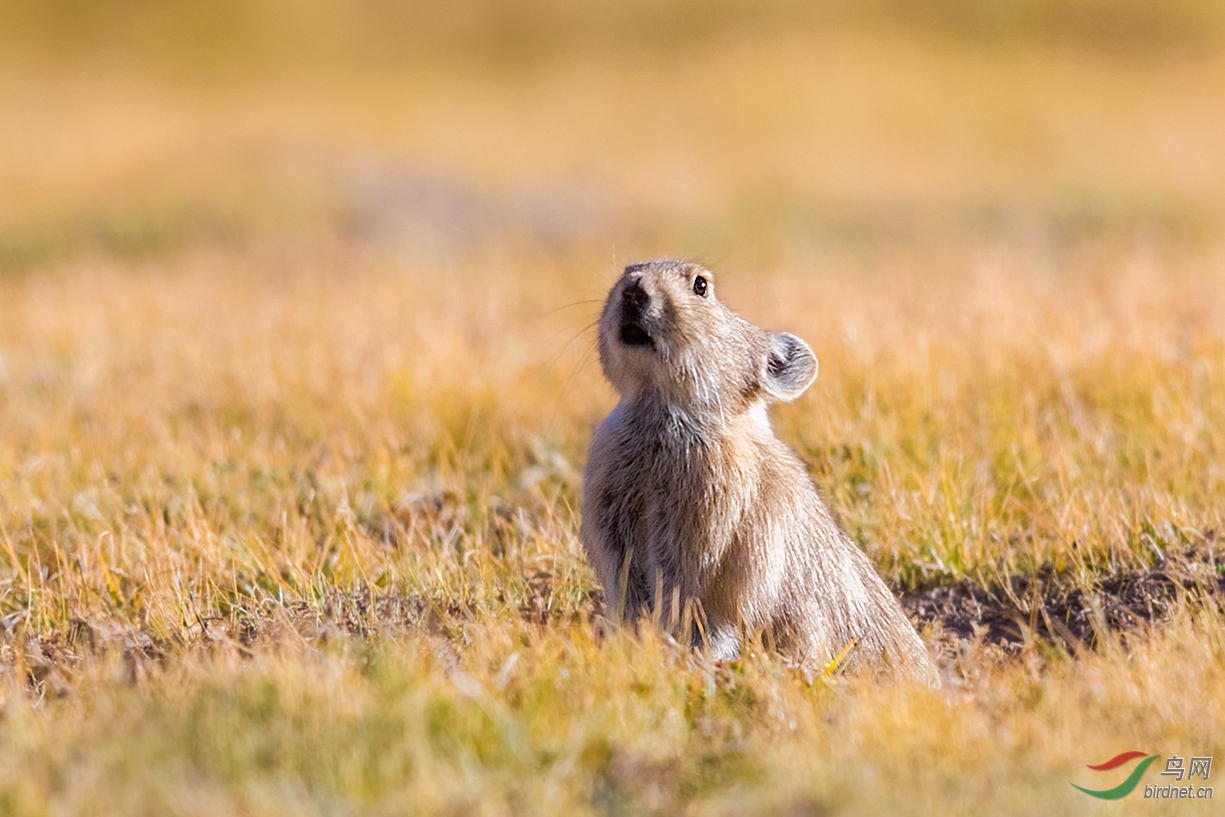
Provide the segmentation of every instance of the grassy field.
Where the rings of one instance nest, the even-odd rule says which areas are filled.
[[[401,7],[333,2],[172,4],[160,12],[59,0],[38,11],[0,10],[0,564],[0,814],[948,814],[1213,813],[1214,802],[1095,801],[1068,784],[1107,789],[1125,775],[1084,769],[1129,749],[1165,755],[1225,757],[1225,152],[1225,18],[1212,3],[996,3],[945,0],[924,13],[881,0],[852,13],[830,4],[630,3],[620,9],[532,0],[512,15],[494,3]],[[615,403],[595,360],[593,320],[623,264],[666,253],[700,259],[719,274],[721,297],[754,323],[804,336],[822,363],[816,386],[772,415],[778,434],[798,451],[838,517],[900,595],[941,663],[943,691],[833,677],[812,683],[767,651],[719,666],[655,636],[600,635],[598,587],[577,539],[581,465],[591,430]]]

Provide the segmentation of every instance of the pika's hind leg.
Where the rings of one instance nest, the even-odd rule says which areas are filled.
[[[687,638],[693,650],[706,652],[716,660],[734,660],[741,655],[741,633],[738,624],[717,613],[709,614],[698,599],[692,597],[681,603],[680,587],[673,587],[671,593],[663,592],[657,593],[656,613],[663,628],[683,642]]]
[[[711,614],[702,614],[700,605],[695,605],[699,611],[693,622],[691,641],[693,648],[697,650],[704,649],[716,661],[728,661],[738,659],[741,654],[742,637],[741,628],[738,620],[729,619],[726,615],[718,612]]]
[[[707,639],[709,654],[716,661],[728,661],[738,659],[741,654],[741,641],[739,627],[725,625],[712,628]]]
[[[821,673],[836,655],[834,627],[828,617],[810,605],[802,604],[776,617],[769,628],[770,636],[774,647],[800,665],[808,677]]]

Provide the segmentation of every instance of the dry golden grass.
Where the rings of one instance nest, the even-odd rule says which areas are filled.
[[[780,3],[739,32],[722,6],[691,37],[625,45],[657,12],[634,6],[623,21],[532,3],[543,45],[520,54],[486,16],[429,17],[430,58],[356,54],[374,35],[324,2],[261,63],[240,33],[227,40],[243,76],[158,55],[149,31],[132,29],[133,57],[45,21],[0,72],[0,202],[0,814],[1079,813],[1099,805],[1067,784],[1098,785],[1082,767],[1127,750],[1225,756],[1225,627],[1219,593],[1225,511],[1225,208],[1225,91],[1214,11],[1189,1],[1152,20],[1140,4],[1032,5],[1016,27],[968,1],[940,6],[969,30],[879,4],[863,19],[807,17]],[[595,582],[577,543],[578,476],[590,431],[614,402],[592,354],[591,321],[622,263],[663,252],[695,255],[716,267],[721,295],[753,322],[802,334],[822,360],[817,386],[773,415],[845,525],[901,593],[962,582],[1007,596],[1020,576],[1100,595],[1100,580],[1175,562],[1189,570],[1167,616],[1083,645],[1030,633],[1012,650],[924,626],[941,651],[944,692],[836,678],[812,684],[768,652],[718,666],[658,638],[597,635]],[[322,69],[285,56],[304,42],[328,44]],[[1161,811],[1138,795],[1100,810]],[[1103,41],[1076,14],[1115,26]],[[1041,597],[1005,599],[1036,617]],[[315,29],[332,19],[357,45]],[[481,43],[476,58],[443,46]]]

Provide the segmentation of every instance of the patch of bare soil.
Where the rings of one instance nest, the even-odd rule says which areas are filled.
[[[1124,633],[1140,624],[1165,622],[1180,599],[1225,599],[1225,554],[1200,552],[1168,557],[1150,569],[1122,570],[1094,579],[1087,588],[1066,574],[1060,574],[1048,568],[1033,576],[1015,576],[991,588],[965,578],[953,585],[935,586],[900,596],[903,608],[921,625],[935,625],[938,639],[979,640],[1013,650],[1033,641],[1047,641],[1074,651],[1094,646],[1108,633]]]

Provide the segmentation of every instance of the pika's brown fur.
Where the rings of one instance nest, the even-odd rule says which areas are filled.
[[[609,615],[632,623],[651,615],[672,629],[692,627],[684,636],[722,659],[737,657],[743,639],[761,634],[814,673],[842,655],[839,668],[889,668],[938,685],[937,675],[921,640],[863,552],[839,529],[798,459],[772,432],[765,408],[774,401],[795,399],[816,379],[817,361],[808,346],[793,334],[765,331],[746,322],[717,299],[712,274],[697,265],[668,258],[630,266],[610,292],[599,323],[599,353],[604,374],[621,396],[619,403],[593,436],[586,467],[581,538],[602,584]]]

